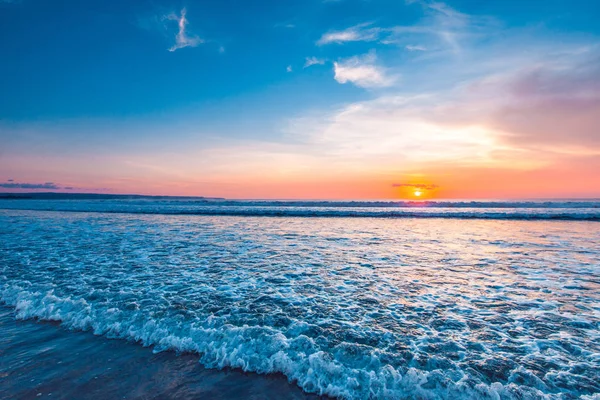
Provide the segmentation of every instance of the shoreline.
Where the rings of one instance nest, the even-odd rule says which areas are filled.
[[[0,339],[0,397],[8,395],[13,399],[47,398],[58,399],[78,398],[95,399],[113,398],[142,399],[154,398],[273,399],[315,400],[328,398],[312,394],[307,394],[281,374],[262,375],[234,369],[208,369],[200,365],[198,354],[186,353],[178,354],[172,351],[154,353],[152,349],[131,341],[111,339],[88,332],[64,329],[59,323],[37,320],[17,320],[11,307],[1,304],[0,309],[0,328],[4,333]]]

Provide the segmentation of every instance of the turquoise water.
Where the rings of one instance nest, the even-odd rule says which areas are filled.
[[[600,226],[598,222],[511,218],[429,218],[361,216],[295,217],[280,212],[277,217],[246,215],[199,215],[172,211],[167,204],[142,204],[154,212],[139,213],[139,204],[112,202],[37,202],[28,210],[13,200],[0,214],[0,296],[15,318],[59,322],[65,335],[74,334],[68,330],[87,331],[107,338],[126,339],[158,351],[171,350],[193,354],[203,367],[215,369],[231,368],[262,374],[281,374],[305,392],[351,399],[383,398],[406,399],[600,399]],[[565,212],[537,207],[535,213]],[[580,207],[577,212],[594,213],[594,208]],[[534,207],[519,207],[519,213]],[[67,211],[43,211],[49,208]]]

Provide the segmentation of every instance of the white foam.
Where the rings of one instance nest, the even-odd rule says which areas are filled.
[[[596,399],[600,364],[599,249],[593,246],[597,232],[593,224],[473,221],[467,225],[447,220],[332,220],[138,216],[0,211],[0,295],[3,302],[14,308],[17,317],[60,321],[63,326],[113,338],[134,340],[157,351],[170,350],[197,353],[205,366],[215,368],[231,367],[261,373],[282,373],[306,391],[349,399],[385,398],[402,399]]]

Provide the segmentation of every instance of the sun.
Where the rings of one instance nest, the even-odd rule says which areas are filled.
[[[392,186],[399,189],[398,197],[409,200],[411,199],[417,203],[427,201],[435,197],[437,190],[440,187],[436,184],[428,183],[405,183],[401,184],[393,184]]]

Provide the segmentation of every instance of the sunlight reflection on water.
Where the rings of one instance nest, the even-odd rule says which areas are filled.
[[[600,249],[597,244],[598,224],[593,222],[512,221],[441,219],[311,218],[278,218],[67,213],[1,210],[0,279],[3,301],[15,307],[18,317],[59,320],[68,326],[114,337],[131,338],[159,348],[199,352],[203,364],[210,367],[231,366],[262,373],[282,372],[307,391],[353,398],[381,397],[404,398],[494,398],[575,398],[600,392]]]

